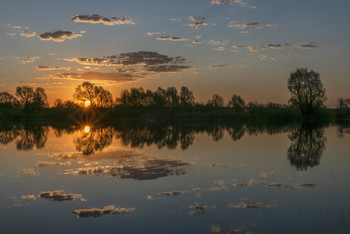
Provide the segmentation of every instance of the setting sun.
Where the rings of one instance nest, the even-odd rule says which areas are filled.
[[[92,103],[88,100],[86,101],[85,101],[84,105],[85,103],[85,107],[89,107],[91,104]]]
[[[90,126],[85,126],[84,129],[84,130],[87,134],[90,130]]]

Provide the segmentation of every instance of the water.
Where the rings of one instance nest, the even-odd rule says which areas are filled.
[[[185,125],[178,124],[156,125],[128,124],[121,123],[115,126],[101,127],[91,124],[63,127],[27,124],[3,128],[0,132],[0,195],[0,233],[94,233],[98,232],[123,233],[350,233],[350,227],[350,166],[349,148],[350,140],[349,129],[333,126],[324,128],[305,125],[297,126],[266,126],[255,124],[211,125],[207,124]]]

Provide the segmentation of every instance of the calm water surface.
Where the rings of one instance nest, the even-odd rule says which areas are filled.
[[[90,124],[65,128],[26,125],[9,127],[0,130],[0,233],[98,233],[102,231],[112,233],[350,233],[350,154],[350,131],[339,127],[315,128],[308,126],[269,128],[240,125],[228,127],[214,126],[205,127],[173,126],[97,127]]]

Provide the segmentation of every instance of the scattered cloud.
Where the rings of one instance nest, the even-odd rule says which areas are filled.
[[[246,7],[248,6],[247,2],[246,2],[242,0],[212,0],[211,3],[213,5],[231,5],[236,4],[242,7]],[[248,7],[254,9],[257,7],[255,6],[250,6]]]
[[[160,195],[171,196],[175,196],[180,195],[184,193],[184,191],[172,191],[170,192],[161,192],[156,194]]]
[[[275,56],[269,55],[260,55],[259,58],[260,60],[264,60],[269,59],[274,60],[277,58]]]
[[[61,162],[45,161],[41,161],[37,163],[37,166],[40,167],[57,166],[69,166],[71,165],[70,162]]]
[[[229,28],[236,28],[245,30],[248,29],[261,29],[265,27],[276,27],[277,25],[273,23],[269,22],[252,22],[244,23],[242,24],[237,21],[231,21],[228,25]]]
[[[50,78],[54,79],[75,80],[100,80],[109,81],[120,82],[131,81],[135,79],[136,77],[130,74],[128,74],[117,72],[106,73],[100,72],[81,72],[83,73],[75,72],[69,72],[65,73],[57,73],[50,75]]]
[[[227,45],[228,41],[219,41],[211,40],[207,42],[211,45],[220,45],[224,46]]]
[[[17,34],[15,33],[6,33],[6,35],[11,36],[15,36]]]
[[[33,169],[24,169],[16,173],[17,176],[35,176],[39,174]]]
[[[80,199],[81,201],[85,201],[87,200],[83,198],[81,194],[64,193],[64,190],[56,190],[54,191],[49,191],[41,192],[39,195],[40,198],[51,199],[52,199],[55,201],[66,201]]]
[[[280,44],[269,44],[266,46],[272,49],[281,49],[282,47],[282,45]]]
[[[25,31],[21,33],[20,36],[25,37],[35,37],[37,33],[35,32],[34,32]]]
[[[193,16],[189,16],[189,20],[195,22],[187,25],[190,27],[195,27],[193,28],[198,29],[199,26],[206,26],[209,24],[203,20],[205,20],[205,17],[199,17]]]
[[[162,33],[160,32],[147,32],[146,34],[149,36],[158,35]]]
[[[276,174],[273,172],[261,172],[260,175],[260,177],[267,178],[274,176]]]
[[[257,46],[253,46],[237,45],[233,45],[232,48],[236,49],[240,49],[244,48],[247,49],[252,52],[262,51],[267,49],[267,47],[262,45]]]
[[[51,67],[40,65],[35,67],[37,68],[35,69],[42,71],[46,71],[61,70],[69,70],[72,68],[70,67]]]
[[[302,49],[315,49],[320,47],[316,45],[315,46],[315,42],[308,42],[306,43],[300,43],[295,47]]]
[[[224,47],[217,47],[219,48],[215,48],[215,50],[219,51],[223,51],[227,49]]]
[[[161,73],[166,72],[178,72],[188,70],[194,70],[199,69],[196,67],[180,65],[156,65],[154,66],[144,66],[144,69],[149,72]]]
[[[226,65],[211,65],[207,67],[210,69],[220,69],[225,68],[228,66]],[[221,163],[210,163],[209,165],[210,167],[221,166],[225,166]]]
[[[70,39],[77,38],[82,36],[82,34],[79,34],[71,31],[67,31],[59,30],[60,31],[51,32],[47,32],[39,35],[40,40],[51,40],[57,42],[61,42],[65,40],[66,39]]]
[[[239,202],[241,203],[231,204],[230,202],[229,207],[229,208],[236,209],[269,209],[274,208],[277,206],[275,205],[263,205],[263,203],[259,202],[251,203],[243,202]]]
[[[134,19],[123,18],[113,17],[109,18],[101,16],[97,14],[93,14],[95,15],[77,15],[72,17],[71,20],[74,22],[79,22],[95,24],[101,23],[105,25],[111,25],[109,26],[124,24],[135,24],[133,20]]]
[[[22,63],[30,63],[35,62],[35,61],[40,59],[40,57],[36,56],[23,56],[19,57],[14,57],[16,58],[14,59],[21,60]]]
[[[188,39],[178,37],[166,36],[163,36],[155,38],[158,40],[162,40],[177,41],[187,41]]]
[[[193,43],[191,44],[201,44],[203,42],[196,40],[191,42]]]

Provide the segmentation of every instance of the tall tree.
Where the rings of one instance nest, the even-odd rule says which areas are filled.
[[[113,103],[113,100],[112,95],[109,91],[105,89],[101,86],[97,86],[99,87],[96,87],[97,95],[96,99],[96,103],[97,107],[102,108],[107,108],[112,107]]]
[[[174,87],[168,87],[165,93],[166,99],[166,105],[169,107],[174,107],[179,105],[179,98],[177,89]]]
[[[217,94],[214,94],[212,98],[209,101],[208,99],[207,105],[214,107],[223,107],[224,105],[224,101],[222,97]]]
[[[242,110],[245,106],[245,102],[241,97],[237,95],[233,95],[229,101],[227,105],[228,107],[232,107],[236,110]]]
[[[19,101],[22,108],[24,108],[27,113],[30,111],[34,100],[34,91],[32,87],[27,86],[23,86],[21,87],[17,87],[16,90],[16,96],[19,97]]]
[[[96,105],[96,100],[95,100],[98,94],[98,92],[95,85],[89,82],[83,82],[83,84],[76,87],[76,90],[74,94],[73,95],[74,99],[78,100],[77,101],[85,103],[87,101],[89,101],[92,107],[95,107]]]
[[[8,107],[13,107],[17,105],[19,103],[17,99],[11,94],[7,92],[1,92],[0,95],[0,104],[4,105]]]
[[[43,107],[48,106],[47,96],[44,89],[40,87],[37,87],[35,90],[33,100],[33,104],[35,109],[39,109]]]
[[[180,104],[184,106],[192,106],[194,103],[195,98],[194,97],[193,92],[188,89],[187,87],[183,86],[182,88],[181,86],[180,97]]]
[[[291,94],[290,103],[297,106],[300,110],[303,116],[309,116],[315,114],[317,110],[324,106],[324,102],[326,101],[326,91],[321,81],[319,73],[312,71],[308,71],[307,68],[298,68],[296,71],[291,73],[288,82],[288,88]]]

